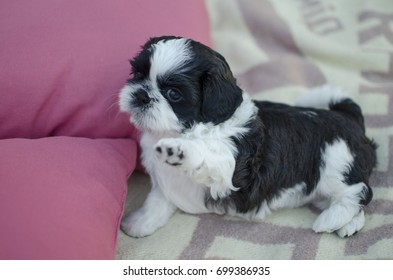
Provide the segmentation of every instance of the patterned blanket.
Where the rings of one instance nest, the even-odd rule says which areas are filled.
[[[319,212],[307,207],[283,210],[274,213],[262,222],[255,223],[233,218],[214,215],[190,215],[177,212],[168,224],[153,235],[142,239],[133,239],[119,232],[117,259],[393,259],[393,4],[391,0],[360,1],[356,0],[270,0],[207,0],[215,48],[226,57],[241,86],[256,99],[277,101],[291,104],[296,97],[304,93],[310,88],[327,83],[340,86],[353,93],[353,98],[362,106],[368,133],[378,144],[378,165],[370,181],[374,191],[374,199],[366,209],[366,224],[362,231],[350,238],[342,239],[334,234],[316,234],[310,229]],[[131,177],[126,212],[138,207],[148,190],[149,180],[146,175],[136,174]]]

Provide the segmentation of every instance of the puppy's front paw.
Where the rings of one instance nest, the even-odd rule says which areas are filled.
[[[178,139],[162,139],[156,144],[154,148],[157,156],[161,161],[173,166],[179,166],[183,164],[186,156],[184,150],[182,146],[182,142]]]
[[[148,236],[155,232],[155,231],[161,226],[156,224],[154,220],[153,220],[149,217],[145,215],[144,211],[139,210],[139,211],[130,214],[124,218],[121,222],[121,228],[126,234],[130,236],[139,238]]]

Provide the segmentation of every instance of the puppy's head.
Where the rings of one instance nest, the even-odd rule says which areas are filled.
[[[152,38],[143,46],[141,51],[131,62],[132,78],[128,80],[119,95],[120,110],[131,114],[131,121],[142,130],[161,132],[180,132],[199,122],[218,124],[230,118],[242,101],[242,90],[238,87],[227,63],[221,55],[204,45],[190,39],[167,36],[166,37]]]

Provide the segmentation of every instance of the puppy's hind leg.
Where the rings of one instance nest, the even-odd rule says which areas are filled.
[[[364,214],[361,202],[363,199],[364,194],[368,188],[364,183],[358,183],[350,186],[346,185],[341,187],[341,191],[335,193],[331,198],[330,206],[320,214],[314,223],[313,228],[314,232],[326,232],[330,233],[336,231],[338,231],[339,236],[350,236],[363,227],[364,223]]]

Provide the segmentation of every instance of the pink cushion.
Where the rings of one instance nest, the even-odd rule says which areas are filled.
[[[164,0],[158,1],[132,0],[85,0],[75,1],[61,0],[57,1],[49,0],[32,1],[18,0],[1,0],[0,5],[0,95],[0,138],[22,137],[33,138],[61,135],[85,137],[135,137],[135,130],[130,126],[126,114],[118,114],[117,93],[127,79],[130,67],[127,61],[138,52],[141,45],[151,36],[164,35],[177,35],[190,37],[208,43],[209,39],[207,16],[203,1]]]
[[[101,139],[95,140],[71,137],[53,137],[36,140],[18,139],[0,140],[0,226],[0,259],[109,259],[114,258],[119,221],[121,216],[127,188],[126,179],[135,166],[136,145],[134,141],[125,139]]]

